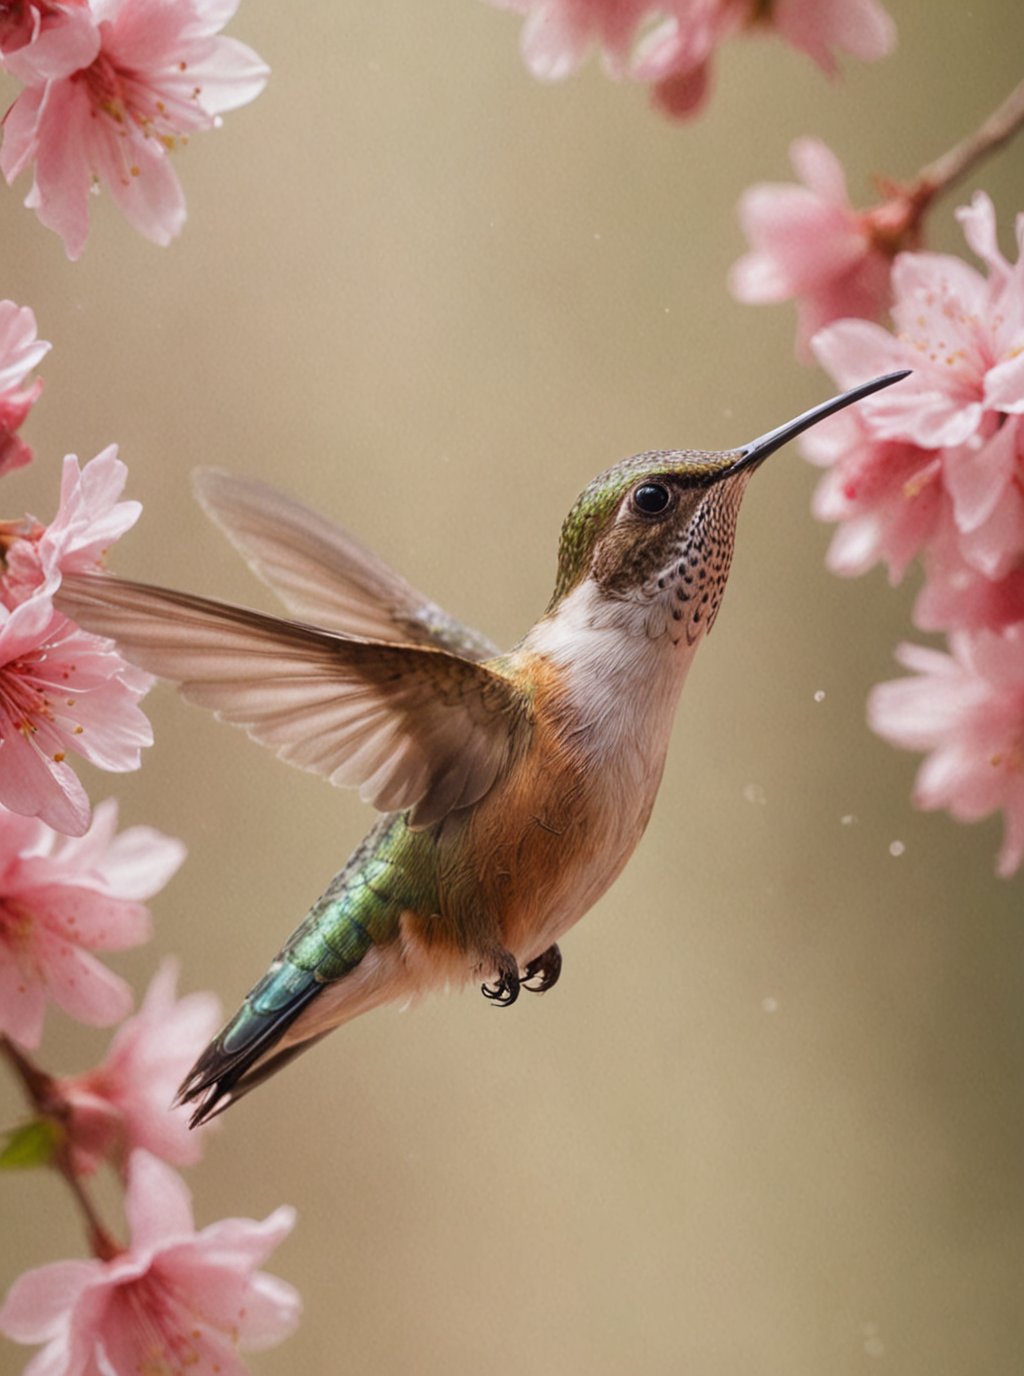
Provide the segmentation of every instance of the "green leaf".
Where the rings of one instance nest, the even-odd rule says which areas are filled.
[[[27,1169],[51,1164],[63,1136],[59,1125],[49,1118],[38,1118],[6,1133],[6,1141],[0,1153],[0,1170]]]

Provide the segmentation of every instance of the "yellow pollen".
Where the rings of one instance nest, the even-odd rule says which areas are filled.
[[[140,174],[140,169],[138,165],[133,164],[130,169],[130,175],[133,177],[138,177]]]
[[[84,731],[84,727],[80,725],[76,725],[73,729],[73,734],[82,734]]]
[[[65,758],[65,753],[62,751],[58,751],[52,757],[55,762],[60,763],[64,762]]]

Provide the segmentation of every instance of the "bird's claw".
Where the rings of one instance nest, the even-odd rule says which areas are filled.
[[[562,957],[558,944],[553,944],[527,964],[521,986],[531,992],[542,993],[552,988],[560,976],[562,964]],[[531,982],[536,979],[536,984]]]
[[[514,1003],[518,997],[521,985],[517,962],[509,952],[503,952],[496,961],[497,980],[492,984],[483,983],[480,991],[497,1006],[506,1007]]]

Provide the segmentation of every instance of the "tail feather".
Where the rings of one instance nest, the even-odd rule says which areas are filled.
[[[190,1120],[190,1127],[196,1127],[218,1114],[312,1043],[312,1038],[272,1055],[272,1049],[324,987],[313,972],[303,971],[285,961],[268,972],[247,998],[241,1008],[203,1052],[179,1088],[177,1103],[199,1103]]]

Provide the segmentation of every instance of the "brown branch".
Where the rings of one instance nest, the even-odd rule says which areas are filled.
[[[83,1217],[90,1247],[94,1255],[102,1260],[110,1260],[123,1250],[106,1229],[74,1168],[67,1142],[67,1123],[70,1116],[70,1107],[52,1078],[33,1063],[30,1058],[7,1037],[0,1034],[0,1050],[19,1082],[32,1109],[58,1129],[59,1137],[52,1164],[66,1182]]]
[[[1022,81],[992,115],[977,130],[919,172],[915,186],[918,196],[926,191],[930,197],[947,189],[968,174],[978,163],[1005,143],[1024,125],[1024,81]]]

